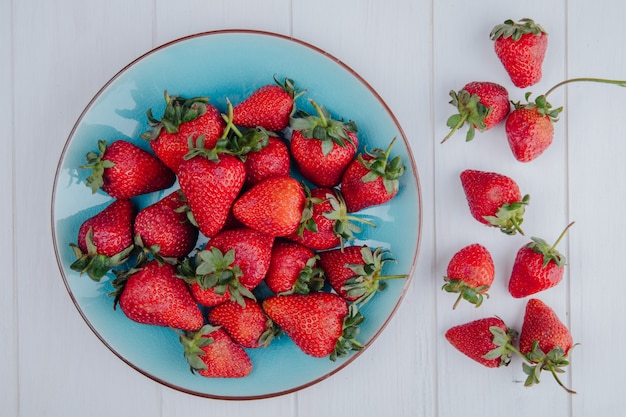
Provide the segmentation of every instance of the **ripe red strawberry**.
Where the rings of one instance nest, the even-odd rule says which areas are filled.
[[[305,354],[315,357],[324,357],[328,356],[334,361],[338,357],[346,356],[350,350],[360,350],[363,346],[355,338],[358,334],[358,326],[365,319],[358,311],[355,305],[350,305],[342,298],[334,293],[324,292],[314,292],[307,294],[295,294],[269,297],[263,301],[262,305],[266,313],[292,340]]]
[[[304,191],[299,181],[290,177],[271,177],[255,185],[240,196],[235,202],[232,208],[233,213],[236,219],[246,226],[272,236],[286,236],[296,231],[301,219],[305,201]]]
[[[77,259],[69,266],[73,270],[81,273],[86,273],[93,279],[98,281],[113,267],[123,264],[128,258],[134,248],[132,226],[135,215],[135,210],[131,201],[127,199],[113,201],[101,211],[83,222],[78,230],[77,244],[69,243]]]
[[[121,199],[126,199],[156,191],[162,190],[171,187],[176,179],[173,172],[152,154],[125,140],[117,140],[109,145],[103,140],[98,140],[98,152],[89,152],[86,157],[87,164],[80,167],[93,170],[91,175],[86,178],[86,185],[91,188],[94,194],[99,188],[114,198]]]
[[[554,310],[538,299],[530,299],[526,306],[519,342],[519,350],[530,364],[524,363],[523,370],[528,376],[524,386],[530,386],[540,382],[541,371],[545,369],[550,371],[560,386],[570,393],[576,393],[564,386],[556,374],[564,372],[563,367],[569,365],[567,357],[573,345],[573,341],[570,331],[560,320]]]
[[[460,178],[472,216],[478,221],[488,226],[497,227],[504,233],[512,235],[518,232],[523,235],[521,226],[525,209],[530,199],[529,194],[522,197],[517,183],[509,177],[502,174],[469,169],[461,172]]]
[[[114,306],[118,304],[128,318],[139,323],[160,326],[170,327],[187,331],[194,331],[203,326],[203,316],[195,301],[190,294],[187,284],[176,276],[176,268],[169,264],[151,260],[138,270],[134,269],[119,274],[112,284],[116,287]]]
[[[150,141],[150,146],[160,160],[164,162],[171,170],[177,173],[180,164],[185,156],[189,151],[189,139],[193,138],[195,147],[195,141],[200,135],[204,137],[203,146],[209,149],[215,147],[224,130],[226,124],[219,111],[215,106],[208,104],[208,97],[201,97],[187,98],[176,96],[169,96],[165,91],[165,100],[166,106],[161,120],[154,119],[151,108],[147,112],[151,130],[141,135],[142,138]]]
[[[190,211],[201,233],[208,238],[215,236],[224,226],[228,217],[233,204],[243,186],[245,179],[245,168],[242,162],[237,157],[226,154],[220,154],[217,158],[209,159],[200,149],[199,153],[191,153],[189,159],[185,159],[180,165],[178,175],[179,185],[189,204]]]
[[[539,97],[533,102],[528,101],[531,94],[527,92],[526,97],[527,104],[514,103],[514,109],[509,115],[506,122],[505,127],[508,142],[511,150],[515,158],[521,162],[529,162],[535,159],[544,152],[549,147],[552,142],[554,133],[554,122],[558,121],[558,115],[562,111],[562,107],[553,109],[551,104],[547,101],[545,95]]]
[[[397,194],[399,187],[399,178],[403,175],[405,168],[399,155],[390,160],[390,154],[395,138],[394,138],[385,151],[378,148],[360,153],[357,158],[350,163],[343,174],[341,182],[341,192],[344,198],[348,212],[357,212],[366,208],[383,204],[389,201]]]
[[[274,238],[266,234],[246,228],[224,230],[208,241],[204,250],[199,251],[195,256],[182,262],[179,268],[179,273],[191,286],[192,293],[198,302],[206,306],[212,306],[230,300],[236,301],[243,305],[243,297],[255,299],[251,292],[263,279],[267,273],[271,258],[271,252]]]
[[[542,77],[542,67],[548,43],[548,34],[542,27],[529,18],[525,18],[517,22],[509,19],[493,28],[489,36],[494,42],[494,48],[497,55],[511,79],[514,85],[520,88],[524,88],[538,83]]]
[[[224,330],[210,325],[206,325],[194,333],[180,334],[180,342],[184,348],[184,354],[192,372],[208,378],[240,378],[248,376],[252,370],[252,361],[244,349],[232,340]]]
[[[323,271],[317,267],[317,262],[318,258],[314,251],[296,242],[286,241],[277,241],[273,244],[270,265],[265,280],[266,285],[274,294],[281,295],[285,295],[295,293],[305,294],[311,291],[318,291],[323,287],[324,281]]]
[[[159,257],[181,258],[189,254],[194,248],[199,235],[198,230],[189,220],[185,209],[187,204],[183,194],[177,190],[151,205],[146,207],[138,212],[134,224],[135,242],[139,244],[146,250]]]
[[[378,247],[373,251],[367,246],[351,246],[341,249],[319,252],[319,264],[325,274],[327,281],[338,294],[347,300],[361,305],[367,302],[379,291],[383,291],[387,285],[384,280],[403,278],[407,275],[383,275],[382,270],[385,264],[395,260],[389,256],[389,251]]]
[[[519,249],[516,256],[510,278],[508,288],[511,295],[516,298],[522,298],[545,290],[554,287],[562,280],[566,261],[566,257],[557,251],[556,247],[567,231],[573,225],[572,221],[565,229],[553,245],[549,245],[545,240],[535,237],[531,238],[532,241]]]
[[[483,303],[483,295],[488,296],[487,292],[490,288],[495,276],[494,264],[490,252],[482,245],[476,243],[464,247],[454,254],[448,264],[447,271],[447,275],[443,278],[446,283],[443,287],[444,290],[451,293],[460,293],[453,307],[453,310],[463,298],[478,307]]]
[[[270,84],[263,86],[256,90],[243,101],[235,106],[233,110],[233,123],[236,125],[251,128],[262,127],[267,130],[276,132],[281,131],[288,126],[290,117],[294,113],[295,105],[294,99],[305,92],[300,92],[295,88],[293,80],[286,78],[284,82],[280,82],[274,77],[275,84]]]
[[[219,305],[211,309],[208,314],[208,319],[211,324],[215,326],[220,326],[231,338],[236,343],[246,348],[250,348],[267,347],[278,333],[272,321],[266,315],[260,305],[256,301],[249,299],[244,299],[244,305],[230,301]]]
[[[505,323],[498,317],[488,317],[452,327],[446,331],[445,336],[449,343],[466,356],[487,367],[494,368],[502,366],[507,366],[510,362],[511,346],[511,340],[515,335],[515,331],[507,327]]]
[[[509,94],[505,87],[493,82],[485,82],[475,81],[467,84],[458,92],[450,91],[450,95],[452,99],[449,103],[457,108],[458,113],[449,117],[446,125],[452,129],[448,134],[441,142],[442,143],[448,139],[459,129],[467,123],[469,126],[466,136],[466,141],[470,141],[474,138],[476,129],[482,132],[488,130],[501,123],[510,112],[510,107]]]
[[[246,176],[245,185],[249,187],[254,185],[265,179],[272,177],[286,177],[290,175],[290,156],[288,147],[282,140],[276,137],[268,137],[268,145],[257,151],[247,153],[244,163],[246,170]]]
[[[290,150],[296,164],[302,176],[318,187],[333,187],[339,184],[343,172],[355,156],[358,148],[357,126],[353,121],[347,122],[332,119],[328,111],[313,102],[312,103],[317,112],[317,116],[305,114],[290,120],[293,131],[290,143]]]
[[[301,222],[296,232],[288,236],[289,239],[315,250],[322,250],[331,249],[339,246],[343,248],[345,241],[355,239],[355,234],[362,230],[356,223],[363,223],[375,227],[375,224],[366,219],[349,214],[344,200],[339,189],[323,187],[311,189],[305,188],[306,199]]]

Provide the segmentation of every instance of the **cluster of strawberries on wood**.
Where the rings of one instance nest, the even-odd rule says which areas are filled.
[[[527,303],[521,333],[506,326],[502,319],[494,317],[477,320],[450,328],[445,334],[446,339],[456,348],[467,356],[488,367],[496,367],[509,364],[512,352],[523,359],[523,371],[527,375],[525,386],[538,384],[542,370],[548,370],[568,393],[574,393],[559,380],[558,376],[569,363],[568,354],[574,345],[569,330],[560,320],[553,309],[537,298],[530,298]],[[571,82],[590,81],[626,86],[626,81],[591,78],[573,78],[559,83],[533,101],[529,101],[531,93],[525,93],[526,103],[512,102],[505,87],[493,82],[474,81],[467,84],[458,92],[451,91],[451,104],[459,111],[447,119],[447,126],[451,129],[442,144],[467,123],[466,141],[472,141],[477,131],[486,131],[504,122],[509,146],[516,160],[526,163],[538,158],[552,143],[555,123],[563,107],[553,108],[546,97],[558,87]],[[529,194],[522,196],[518,185],[512,178],[499,173],[466,169],[459,175],[472,217],[485,225],[498,228],[507,235],[524,234],[521,226],[525,210],[530,200]],[[496,53],[515,87],[524,88],[537,84],[542,78],[542,67],[548,43],[547,32],[531,19],[525,18],[518,21],[508,20],[495,26],[490,34]],[[555,248],[571,226],[571,222],[552,245],[543,239],[534,237],[517,251],[507,289],[513,298],[526,298],[555,286],[562,280],[566,258]],[[459,294],[454,307],[463,299],[480,307],[494,279],[494,264],[490,252],[482,244],[474,243],[459,250],[449,261],[443,290]],[[519,339],[519,348],[512,343]]]
[[[80,226],[76,243],[70,243],[76,258],[70,268],[98,281],[111,271],[114,302],[130,320],[175,329],[191,369],[204,377],[246,377],[252,370],[251,358],[244,348],[267,347],[275,337],[284,332],[305,354],[334,360],[364,346],[357,340],[359,324],[365,319],[358,309],[387,285],[382,281],[406,275],[383,276],[383,266],[393,259],[388,249],[351,244],[362,227],[376,227],[372,221],[353,214],[365,208],[386,203],[398,193],[399,179],[405,169],[399,156],[391,158],[392,139],[387,149],[360,150],[356,123],[332,117],[327,109],[311,100],[316,115],[296,110],[296,99],[303,94],[288,77],[282,82],[275,77],[273,82],[259,88],[234,106],[229,102],[224,114],[204,96],[188,98],[165,94],[165,109],[160,120],[148,109],[149,128],[141,137],[148,140],[152,153],[126,140],[98,141],[98,151],[88,153],[84,168],[92,170],[85,183],[96,193],[99,189],[112,197],[112,202]],[[133,197],[173,188],[153,204],[137,210]],[[304,179],[292,177],[292,163]]]

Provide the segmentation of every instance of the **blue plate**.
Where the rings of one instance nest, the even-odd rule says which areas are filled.
[[[254,368],[248,377],[240,379],[210,379],[191,374],[183,356],[177,335],[170,329],[138,324],[128,319],[119,308],[115,310],[110,296],[112,275],[108,275],[99,283],[68,269],[75,258],[69,244],[76,241],[81,223],[101,210],[112,201],[104,192],[93,193],[84,183],[87,173],[77,167],[85,162],[86,153],[96,149],[97,140],[125,139],[149,150],[148,143],[138,137],[147,129],[146,109],[152,108],[157,116],[163,112],[163,91],[187,97],[202,95],[209,96],[212,103],[225,112],[227,96],[234,105],[258,87],[273,82],[274,74],[279,79],[290,78],[307,93],[296,104],[309,111],[309,98],[325,106],[333,116],[355,121],[359,128],[360,148],[385,148],[395,136],[393,154],[401,156],[406,167],[397,196],[387,204],[365,210],[360,214],[374,220],[378,227],[365,227],[355,243],[388,248],[398,263],[387,263],[385,274],[408,274],[408,279],[391,281],[385,291],[378,294],[361,309],[367,320],[362,324],[359,340],[369,347],[394,314],[410,282],[418,254],[421,225],[421,202],[417,169],[406,138],[396,119],[379,95],[357,74],[336,58],[309,44],[277,34],[256,31],[232,30],[203,33],[176,40],[146,53],[121,70],[95,96],[87,106],[73,128],[61,155],[55,178],[52,201],[52,231],[58,265],[69,295],[87,324],[104,344],[122,360],[149,378],[177,390],[204,397],[228,399],[249,399],[269,397],[296,391],[329,377],[356,359],[360,351],[334,361],[312,358],[302,353],[287,336],[282,336],[265,349],[248,349]],[[133,199],[139,208],[151,204],[172,190],[166,190]]]

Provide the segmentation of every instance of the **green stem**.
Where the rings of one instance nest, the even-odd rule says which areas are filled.
[[[561,233],[557,240],[556,241],[552,246],[551,249],[554,250],[558,244],[562,239],[571,226],[576,222],[572,221]]]
[[[464,125],[467,119],[468,115],[466,114],[460,117],[459,121],[443,139],[440,143],[442,144],[447,141],[450,137],[452,137],[455,132]]]
[[[515,229],[516,230],[523,236],[525,235],[518,222],[513,218],[510,218],[511,222],[512,222]]]
[[[566,80],[558,83],[548,90],[544,95],[546,97],[556,89],[561,86],[569,83],[576,82],[596,82],[603,83],[612,84],[624,87],[626,87],[626,80],[612,80],[597,78],[582,77],[580,78],[575,78]]]
[[[558,384],[560,386],[567,392],[570,394],[576,394],[576,392],[566,387],[559,378],[553,367],[554,366],[548,365],[548,368]]]
[[[328,127],[328,122],[323,113],[323,112],[319,106],[314,100],[310,100],[311,103],[318,114],[320,121],[320,125],[323,127]]]

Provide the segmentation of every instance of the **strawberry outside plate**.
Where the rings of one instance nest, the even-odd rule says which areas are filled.
[[[417,169],[407,140],[397,120],[381,98],[365,80],[336,58],[311,45],[295,39],[272,33],[241,30],[227,30],[196,34],[167,43],[141,56],[120,71],[100,89],[88,104],[71,131],[59,160],[52,195],[52,230],[56,256],[63,281],[76,308],[96,336],[119,358],[142,374],[168,387],[197,396],[235,400],[265,398],[297,391],[331,376],[355,360],[381,333],[399,305],[410,283],[418,254],[421,226],[421,200]],[[365,318],[358,338],[366,348],[335,360],[307,356],[285,335],[275,339],[268,348],[246,349],[254,365],[250,376],[234,379],[212,379],[191,374],[176,333],[168,328],[139,324],[128,319],[120,309],[113,308],[111,271],[99,283],[69,268],[75,258],[70,243],[76,242],[78,230],[83,221],[100,211],[113,200],[102,190],[94,194],[85,186],[86,170],[78,168],[85,163],[85,154],[97,149],[97,141],[124,139],[150,151],[148,143],[139,136],[148,129],[146,110],[152,108],[155,115],[162,114],[164,107],[163,92],[188,97],[209,95],[211,103],[226,113],[226,98],[237,104],[258,87],[273,83],[274,76],[280,80],[286,77],[294,80],[297,87],[307,92],[297,99],[297,107],[313,113],[309,98],[324,105],[331,114],[358,123],[360,150],[378,148],[385,149],[395,136],[393,154],[401,156],[406,170],[400,181],[399,193],[390,202],[357,213],[375,223],[376,227],[365,226],[354,243],[389,249],[396,262],[386,264],[385,275],[406,274],[406,279],[390,280],[385,291],[378,293],[360,309]],[[172,188],[132,198],[139,209],[155,202],[178,187],[176,183]],[[198,245],[205,243],[200,237]]]

